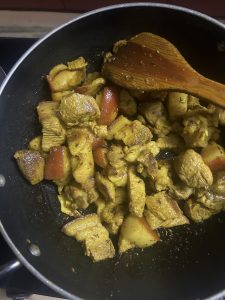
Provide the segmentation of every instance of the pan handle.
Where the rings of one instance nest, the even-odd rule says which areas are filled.
[[[8,262],[1,266],[0,267],[0,280],[2,279],[11,273],[15,271],[22,266],[22,265],[19,260],[15,259],[13,260],[12,260]]]

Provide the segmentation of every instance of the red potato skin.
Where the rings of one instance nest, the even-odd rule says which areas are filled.
[[[210,145],[202,150],[201,154],[204,161],[206,165],[210,168],[212,172],[221,171],[225,170],[225,152],[223,147],[219,145],[215,144]]]
[[[214,160],[209,162],[205,162],[211,170],[211,171],[215,172],[217,171],[221,171],[225,170],[225,157],[221,158],[219,157]]]
[[[119,90],[117,87],[113,86],[108,86],[103,89],[103,94],[101,104],[100,113],[100,117],[98,121],[98,124],[101,125],[105,125],[109,126],[112,122],[116,118],[118,113],[119,95]]]
[[[44,178],[48,180],[59,180],[63,178],[64,176],[64,171],[63,164],[64,160],[65,150],[63,146],[52,147],[46,159],[45,167]]]
[[[99,166],[102,168],[105,168],[108,164],[108,162],[106,156],[106,152],[104,147],[100,147],[93,150],[93,154],[94,162]]]
[[[102,138],[94,137],[92,145],[92,149],[95,150],[97,148],[103,147],[107,147],[107,142]]]
[[[102,168],[105,168],[108,164],[108,162],[106,156],[106,151],[107,144],[105,140],[101,138],[95,138],[92,144],[92,148],[94,161],[96,164]]]

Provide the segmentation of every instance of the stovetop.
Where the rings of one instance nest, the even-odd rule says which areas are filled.
[[[15,300],[20,300],[24,299],[33,294],[45,295],[55,297],[61,297],[46,286],[30,273],[25,267],[21,267],[21,268],[11,274],[2,280],[0,280],[0,288],[4,288],[8,297]],[[22,54],[37,40],[32,38],[0,38],[0,65],[5,72],[7,74],[12,67]],[[4,239],[0,233],[0,266],[15,258],[14,254],[6,243]]]

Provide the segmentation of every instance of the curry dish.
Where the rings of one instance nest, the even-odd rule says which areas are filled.
[[[188,224],[192,222],[201,222],[220,212],[225,210],[225,151],[222,145],[221,127],[225,125],[225,111],[215,106],[202,103],[198,98],[184,93],[172,91],[156,92],[145,92],[138,90],[130,90],[111,84],[100,72],[87,73],[87,62],[82,56],[73,61],[53,67],[47,75],[47,79],[51,93],[51,99],[40,102],[37,107],[38,118],[42,127],[42,134],[33,138],[26,149],[17,151],[14,156],[22,173],[31,184],[37,184],[44,180],[52,180],[58,186],[58,197],[61,207],[61,212],[70,216],[72,220],[61,229],[64,233],[82,243],[86,254],[96,261],[114,257],[116,252],[111,239],[111,235],[118,235],[118,250],[120,254],[132,248],[146,248],[160,241],[158,229]],[[125,41],[115,43],[113,52],[105,54],[105,60],[109,59]],[[86,209],[91,206],[94,213],[87,213]]]

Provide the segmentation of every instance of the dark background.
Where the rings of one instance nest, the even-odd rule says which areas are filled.
[[[125,1],[121,0],[9,0],[7,1],[0,1],[0,9],[30,10],[60,11],[65,12],[73,11],[78,12],[82,12],[109,5],[121,3],[132,2],[137,2],[139,1],[129,0]],[[214,17],[222,18],[225,17],[225,1],[223,0],[161,0],[155,1],[144,1],[147,2],[155,2],[171,4],[182,6],[196,10],[205,13]]]

